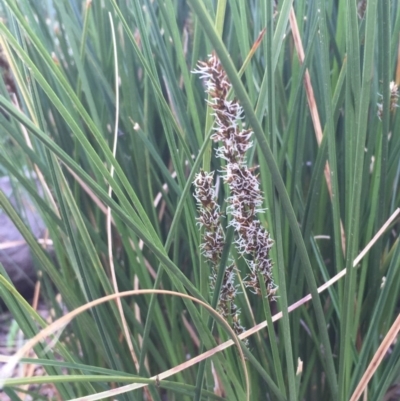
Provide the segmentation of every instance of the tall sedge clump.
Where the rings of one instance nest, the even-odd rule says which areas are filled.
[[[272,262],[269,256],[269,251],[273,245],[273,241],[270,236],[257,217],[257,213],[262,213],[263,196],[258,179],[254,172],[255,168],[249,168],[246,163],[246,152],[253,146],[251,129],[246,129],[243,120],[243,109],[236,100],[229,100],[228,95],[231,85],[225,72],[216,56],[212,54],[207,62],[199,62],[195,71],[205,81],[206,91],[210,96],[209,104],[212,109],[215,120],[214,132],[211,137],[214,142],[220,142],[221,146],[216,151],[216,156],[226,160],[226,165],[223,176],[224,182],[228,184],[230,195],[227,199],[228,204],[227,211],[231,218],[229,225],[234,227],[236,235],[235,245],[238,251],[245,259],[249,268],[250,272],[245,281],[245,285],[257,294],[261,294],[260,276],[266,286],[268,297],[271,301],[275,298],[276,288],[272,276]],[[207,173],[202,172],[197,177],[194,183],[196,187],[196,198],[199,202],[198,187],[198,178]],[[202,245],[203,251],[211,246],[205,233],[204,241]]]

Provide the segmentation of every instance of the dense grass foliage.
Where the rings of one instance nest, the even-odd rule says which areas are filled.
[[[85,2],[74,0],[1,0],[0,172],[29,193],[48,230],[48,238],[38,242],[24,219],[24,214],[0,191],[0,205],[22,234],[31,249],[39,275],[41,298],[58,322],[50,327],[11,285],[4,269],[0,266],[0,296],[26,339],[32,340],[0,372],[2,392],[13,400],[21,400],[28,391],[34,400],[41,398],[41,383],[51,383],[57,399],[182,400],[358,400],[394,400],[400,397],[400,341],[395,341],[399,328],[400,278],[399,215],[383,226],[400,205],[400,124],[397,86],[400,82],[400,9],[397,1],[383,0],[214,1],[210,0],[98,0]],[[259,178],[263,212],[257,213],[263,231],[275,241],[269,252],[276,293],[269,297],[261,276],[256,292],[248,289],[250,259],[235,248],[238,234],[233,231],[229,184],[222,179],[232,161],[216,157],[217,144],[211,141],[216,113],[206,100],[205,83],[193,70],[214,53],[229,81],[227,101],[235,99],[243,109],[243,127],[253,131],[243,166]],[[205,227],[199,227],[193,181],[201,170],[214,173],[216,211],[227,216],[221,220],[224,241],[218,252],[218,266],[211,266],[200,250]],[[220,292],[227,266],[235,275],[235,312],[221,317]],[[48,375],[9,378],[16,362],[40,364]],[[245,331],[239,344],[234,328],[239,315]],[[33,347],[38,359],[25,352]],[[44,249],[51,244],[53,257]],[[296,308],[292,305],[309,294]],[[103,303],[92,302],[109,295]]]

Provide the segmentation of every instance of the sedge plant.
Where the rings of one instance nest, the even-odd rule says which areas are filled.
[[[22,245],[30,249],[38,283],[38,303],[18,292],[10,281],[6,270],[0,265],[0,296],[2,304],[0,367],[0,400],[51,399],[188,400],[395,400],[399,398],[400,342],[396,340],[399,330],[400,274],[399,221],[400,189],[399,52],[400,10],[397,1],[283,0],[273,2],[188,0],[147,1],[0,0],[0,173],[33,204],[47,231],[38,239],[28,223],[22,202],[11,202],[8,194],[0,191],[0,207],[23,237]],[[17,245],[4,238],[0,251]],[[19,355],[25,344],[32,345],[30,352]]]

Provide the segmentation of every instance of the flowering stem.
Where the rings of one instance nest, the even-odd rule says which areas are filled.
[[[209,96],[208,102],[214,112],[215,121],[214,134],[210,137],[215,141],[223,144],[216,151],[216,156],[227,161],[225,169],[224,181],[228,184],[231,194],[227,200],[229,204],[227,212],[232,218],[230,225],[234,227],[237,234],[235,245],[241,255],[245,258],[250,270],[249,280],[245,281],[245,285],[252,288],[255,293],[261,294],[260,286],[266,284],[268,297],[273,300],[276,289],[272,279],[272,263],[269,257],[269,250],[273,244],[268,232],[264,229],[255,214],[262,212],[263,197],[257,177],[254,173],[254,168],[248,168],[246,162],[246,152],[254,145],[251,140],[252,130],[244,128],[243,115],[243,109],[236,100],[227,100],[231,85],[225,72],[216,56],[212,54],[207,62],[199,62],[196,72],[205,80],[206,90]],[[264,284],[259,283],[258,272],[262,274]]]

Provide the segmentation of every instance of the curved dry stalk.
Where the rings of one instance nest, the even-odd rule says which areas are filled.
[[[373,375],[380,365],[381,362],[387,353],[387,352],[390,347],[395,341],[400,330],[400,313],[388,332],[378,348],[376,352],[359,383],[351,396],[350,401],[357,401],[361,396],[364,391],[366,391],[369,382]]]
[[[112,37],[114,54],[115,76],[116,109],[115,117],[114,138],[112,152],[115,159],[116,156],[118,133],[119,105],[119,84],[118,59],[116,41],[113,21],[110,11],[109,15]],[[119,293],[118,285],[115,272],[115,268],[113,260],[111,217],[112,212],[110,206],[107,209],[106,221],[107,233],[107,242],[109,262],[112,282],[115,294]],[[116,298],[116,301],[122,324],[125,337],[133,361],[137,371],[139,371],[139,361],[135,352],[129,331],[125,315],[123,310],[122,303],[120,298]],[[112,198],[112,188],[110,184],[108,191],[108,196]],[[110,170],[111,178],[114,174],[114,166],[112,163]],[[150,400],[153,398],[148,393]]]

